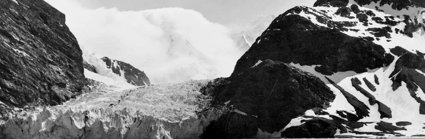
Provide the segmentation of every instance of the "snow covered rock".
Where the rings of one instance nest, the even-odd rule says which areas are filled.
[[[276,18],[245,54],[239,59],[231,78],[239,77],[247,74],[267,59],[288,64],[316,76],[331,89],[336,97],[326,109],[320,110],[315,109],[300,111],[301,116],[297,117],[288,116],[277,121],[285,124],[288,117],[292,119],[287,126],[279,130],[268,130],[260,128],[257,135],[268,137],[338,137],[403,136],[419,136],[424,134],[423,123],[425,119],[424,110],[425,93],[424,56],[425,48],[421,45],[425,43],[423,14],[424,8],[423,1],[411,0],[400,1],[384,0],[318,0],[314,7],[294,7]],[[249,119],[236,118],[241,125],[252,123]],[[240,135],[247,137],[246,133]],[[314,111],[313,115],[310,111]]]
[[[394,58],[391,54],[387,53],[383,47],[365,39],[356,37],[350,36],[341,32],[345,27],[356,26],[356,22],[334,22],[331,17],[320,11],[306,7],[295,7],[275,19],[266,31],[259,38],[248,51],[242,57],[237,63],[233,75],[239,74],[253,65],[259,60],[267,59],[276,60],[289,63],[298,63],[302,65],[320,65],[315,68],[318,72],[327,75],[331,75],[337,72],[354,71],[358,73],[390,64]],[[314,16],[310,18],[317,18],[318,25],[308,18],[301,15]],[[320,25],[325,23],[325,26]]]
[[[138,69],[127,63],[121,61],[115,60],[113,60],[107,57],[103,57],[102,59],[105,63],[108,69],[110,69],[116,74],[120,76],[123,76],[127,81],[129,83],[137,86],[150,85],[150,83],[149,79],[143,71],[141,71]]]
[[[91,53],[86,50],[83,50],[84,65],[86,78],[94,80],[109,85],[115,86],[124,89],[134,88],[136,86],[146,86],[151,85],[150,81],[146,74],[142,71],[125,62],[120,61],[111,59],[107,57],[98,57],[95,53]]]

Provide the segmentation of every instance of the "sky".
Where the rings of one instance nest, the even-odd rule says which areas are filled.
[[[184,0],[45,0],[66,15],[66,24],[76,37],[85,56],[94,56],[101,57],[105,56],[126,62],[145,72],[152,82],[156,84],[186,82],[184,81],[210,79],[229,76],[232,72],[237,61],[247,49],[239,46],[239,42],[244,41],[241,36],[245,35],[258,36],[264,31],[273,18],[263,18],[277,15],[297,5],[312,5],[314,1],[309,0]]]
[[[187,9],[192,9],[201,13],[209,20],[213,22],[217,22],[226,25],[239,25],[243,24],[248,23],[260,17],[264,16],[273,15],[277,15],[283,13],[287,10],[293,7],[302,5],[307,6],[312,6],[316,0],[76,0],[79,2],[86,8],[98,8],[103,7],[108,8],[112,8],[114,7],[120,10],[125,11],[129,10],[136,11],[151,9],[174,7],[179,7]]]

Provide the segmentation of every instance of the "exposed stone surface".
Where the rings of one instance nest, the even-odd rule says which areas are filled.
[[[375,127],[376,129],[384,132],[385,133],[395,133],[395,131],[400,130],[407,130],[403,127],[398,127],[393,125],[393,124],[385,122],[379,122]]]
[[[378,76],[375,74],[374,76],[374,80],[377,85],[379,85],[380,84]]]
[[[425,2],[421,0],[353,0],[356,2],[361,6],[366,5],[373,3],[379,3],[380,6],[388,4],[389,6],[390,4],[392,8],[398,10],[407,9],[411,6],[425,7]],[[324,6],[328,5],[336,7],[340,7],[347,6],[349,1],[350,0],[319,0],[313,5],[316,6]]]
[[[83,68],[93,72],[94,73],[98,73],[98,72],[95,66],[90,64],[86,61],[83,62],[84,65],[83,66],[85,67]]]
[[[362,84],[360,80],[357,78],[353,78],[351,79],[352,85],[356,90],[360,92],[365,96],[369,98],[369,103],[372,105],[376,104],[377,102],[376,98],[370,93],[364,89],[360,86]]]
[[[30,105],[54,105],[59,104],[69,99],[79,95],[85,81],[83,71],[83,64],[82,53],[76,39],[65,24],[65,15],[60,12],[42,0],[18,0],[16,3],[12,0],[1,0],[0,3],[0,66],[0,101],[9,106],[18,107],[22,107]]]
[[[292,119],[301,115],[307,110],[314,108],[324,108],[328,103],[334,99],[334,95],[325,84],[316,77],[281,62],[269,60],[265,60],[254,67],[250,68],[245,72],[239,75],[235,75],[229,78],[226,84],[218,87],[219,88],[213,96],[215,104],[222,105],[228,102],[226,106],[230,107],[230,112],[222,116],[216,121],[211,124],[203,134],[202,138],[250,138],[254,137],[259,129],[266,132],[271,133],[279,131],[285,127]]]
[[[150,81],[149,79],[143,71],[141,71],[138,69],[129,64],[118,60],[114,60],[107,57],[103,57],[102,59],[105,63],[108,69],[110,69],[116,74],[120,76],[123,76],[127,81],[129,83],[137,86],[150,85]]]
[[[314,6],[327,6],[329,5],[335,7],[343,7],[347,6],[347,5],[349,1],[350,0],[317,0],[314,4]]]
[[[378,106],[378,111],[381,115],[380,116],[381,119],[386,118],[392,118],[392,113],[391,108],[390,108],[386,105],[379,101],[377,102]]]
[[[282,137],[289,138],[333,138],[335,135],[338,128],[336,127],[338,126],[336,122],[332,120],[321,118],[315,118],[317,119],[310,120],[304,123],[303,125],[289,128],[282,133]]]
[[[339,15],[343,17],[349,17],[352,11],[350,8],[346,7],[342,7],[340,8],[339,8],[335,14]]]
[[[363,80],[368,88],[372,91],[375,92],[376,91],[376,87],[366,78],[363,78]],[[379,84],[379,82],[377,81],[378,86]]]
[[[405,121],[399,121],[401,122],[397,122],[396,125],[399,126],[405,126],[413,124],[412,123]]]
[[[354,108],[356,112],[357,118],[356,116],[356,121],[365,117],[369,116],[369,110],[370,110],[368,106],[366,105],[361,101],[353,95],[345,90],[340,86],[338,85],[334,82],[328,78],[326,76],[326,79],[342,93],[347,100]]]
[[[419,112],[422,114],[425,114],[425,101],[420,98],[419,97],[416,93],[418,91],[418,87],[425,91],[425,77],[423,73],[425,73],[425,63],[424,54],[420,52],[417,52],[416,54],[406,50],[401,47],[396,47],[392,49],[391,48],[391,52],[396,55],[400,57],[396,63],[395,68],[395,69],[390,76],[391,77],[395,76],[397,78],[392,78],[393,82],[392,86],[394,91],[395,90],[397,89],[401,86],[402,82],[406,83],[409,90],[410,95],[419,103],[420,103],[420,108]]]
[[[326,75],[330,75],[336,72],[345,71],[365,72],[369,69],[373,69],[387,65],[392,62],[394,58],[384,50],[381,46],[361,38],[352,37],[333,29],[322,27],[312,23],[309,19],[293,14],[308,10],[302,7],[297,7],[290,10],[276,18],[265,32],[258,38],[258,42],[253,45],[239,60],[232,75],[234,76],[240,74],[260,60],[270,59],[290,63],[298,63],[301,65],[319,65],[314,70]]]

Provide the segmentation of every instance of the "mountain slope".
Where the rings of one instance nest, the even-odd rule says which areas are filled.
[[[336,97],[332,92],[320,79],[287,64],[270,60],[265,60],[255,65],[242,74],[225,79],[225,84],[219,84],[213,94],[213,106],[220,107],[221,105],[230,109],[225,113],[216,121],[209,125],[201,137],[204,138],[251,138],[257,136],[262,138],[267,137],[258,132],[272,133],[283,129],[291,120],[303,114],[307,110],[314,109],[319,110],[327,107],[328,103]]]
[[[82,53],[75,38],[68,28],[65,24],[65,15],[49,5],[42,0],[2,0],[0,3],[0,38],[0,103],[9,107],[19,107],[39,105],[56,105],[80,94],[84,84],[83,64]]]
[[[150,85],[150,83],[149,79],[143,71],[141,71],[138,69],[127,63],[120,61],[111,59],[107,57],[103,57],[102,59],[105,63],[108,69],[110,69],[116,74],[120,76],[123,76],[126,80],[129,83],[137,86]]]
[[[118,88],[125,89],[136,88],[136,86],[146,86],[151,85],[150,80],[144,72],[140,70],[125,62],[120,61],[111,59],[107,57],[98,57],[95,53],[91,53],[86,50],[85,49],[83,53],[85,73],[86,78],[94,80],[103,83],[107,85],[114,86]]]
[[[421,5],[418,1],[375,1],[319,0],[314,7],[296,7],[289,10],[275,19],[266,31],[262,34],[248,51],[239,59],[231,78],[246,74],[250,71],[250,68],[268,59],[284,62],[314,75],[327,84],[337,97],[330,103],[330,107],[320,112],[312,113],[308,111],[303,115],[294,119],[281,130],[267,130],[274,137],[328,137],[339,136],[343,137],[352,136],[415,136],[425,133],[421,120],[425,119],[423,111],[425,102],[423,64],[424,58],[422,45],[425,41],[423,34],[423,20],[415,17],[422,17]],[[377,2],[381,3],[372,9],[367,8]],[[245,136],[248,133],[237,133]],[[387,7],[388,2],[393,6]]]

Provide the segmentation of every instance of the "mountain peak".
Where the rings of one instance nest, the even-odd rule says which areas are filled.
[[[319,0],[315,2],[314,6],[326,6],[341,7],[346,6],[350,3],[357,4],[361,6],[372,5],[376,5],[376,7],[378,7],[386,5],[390,5],[392,9],[399,10],[404,10],[402,9],[408,10],[412,7],[425,7],[425,2],[422,0]]]

